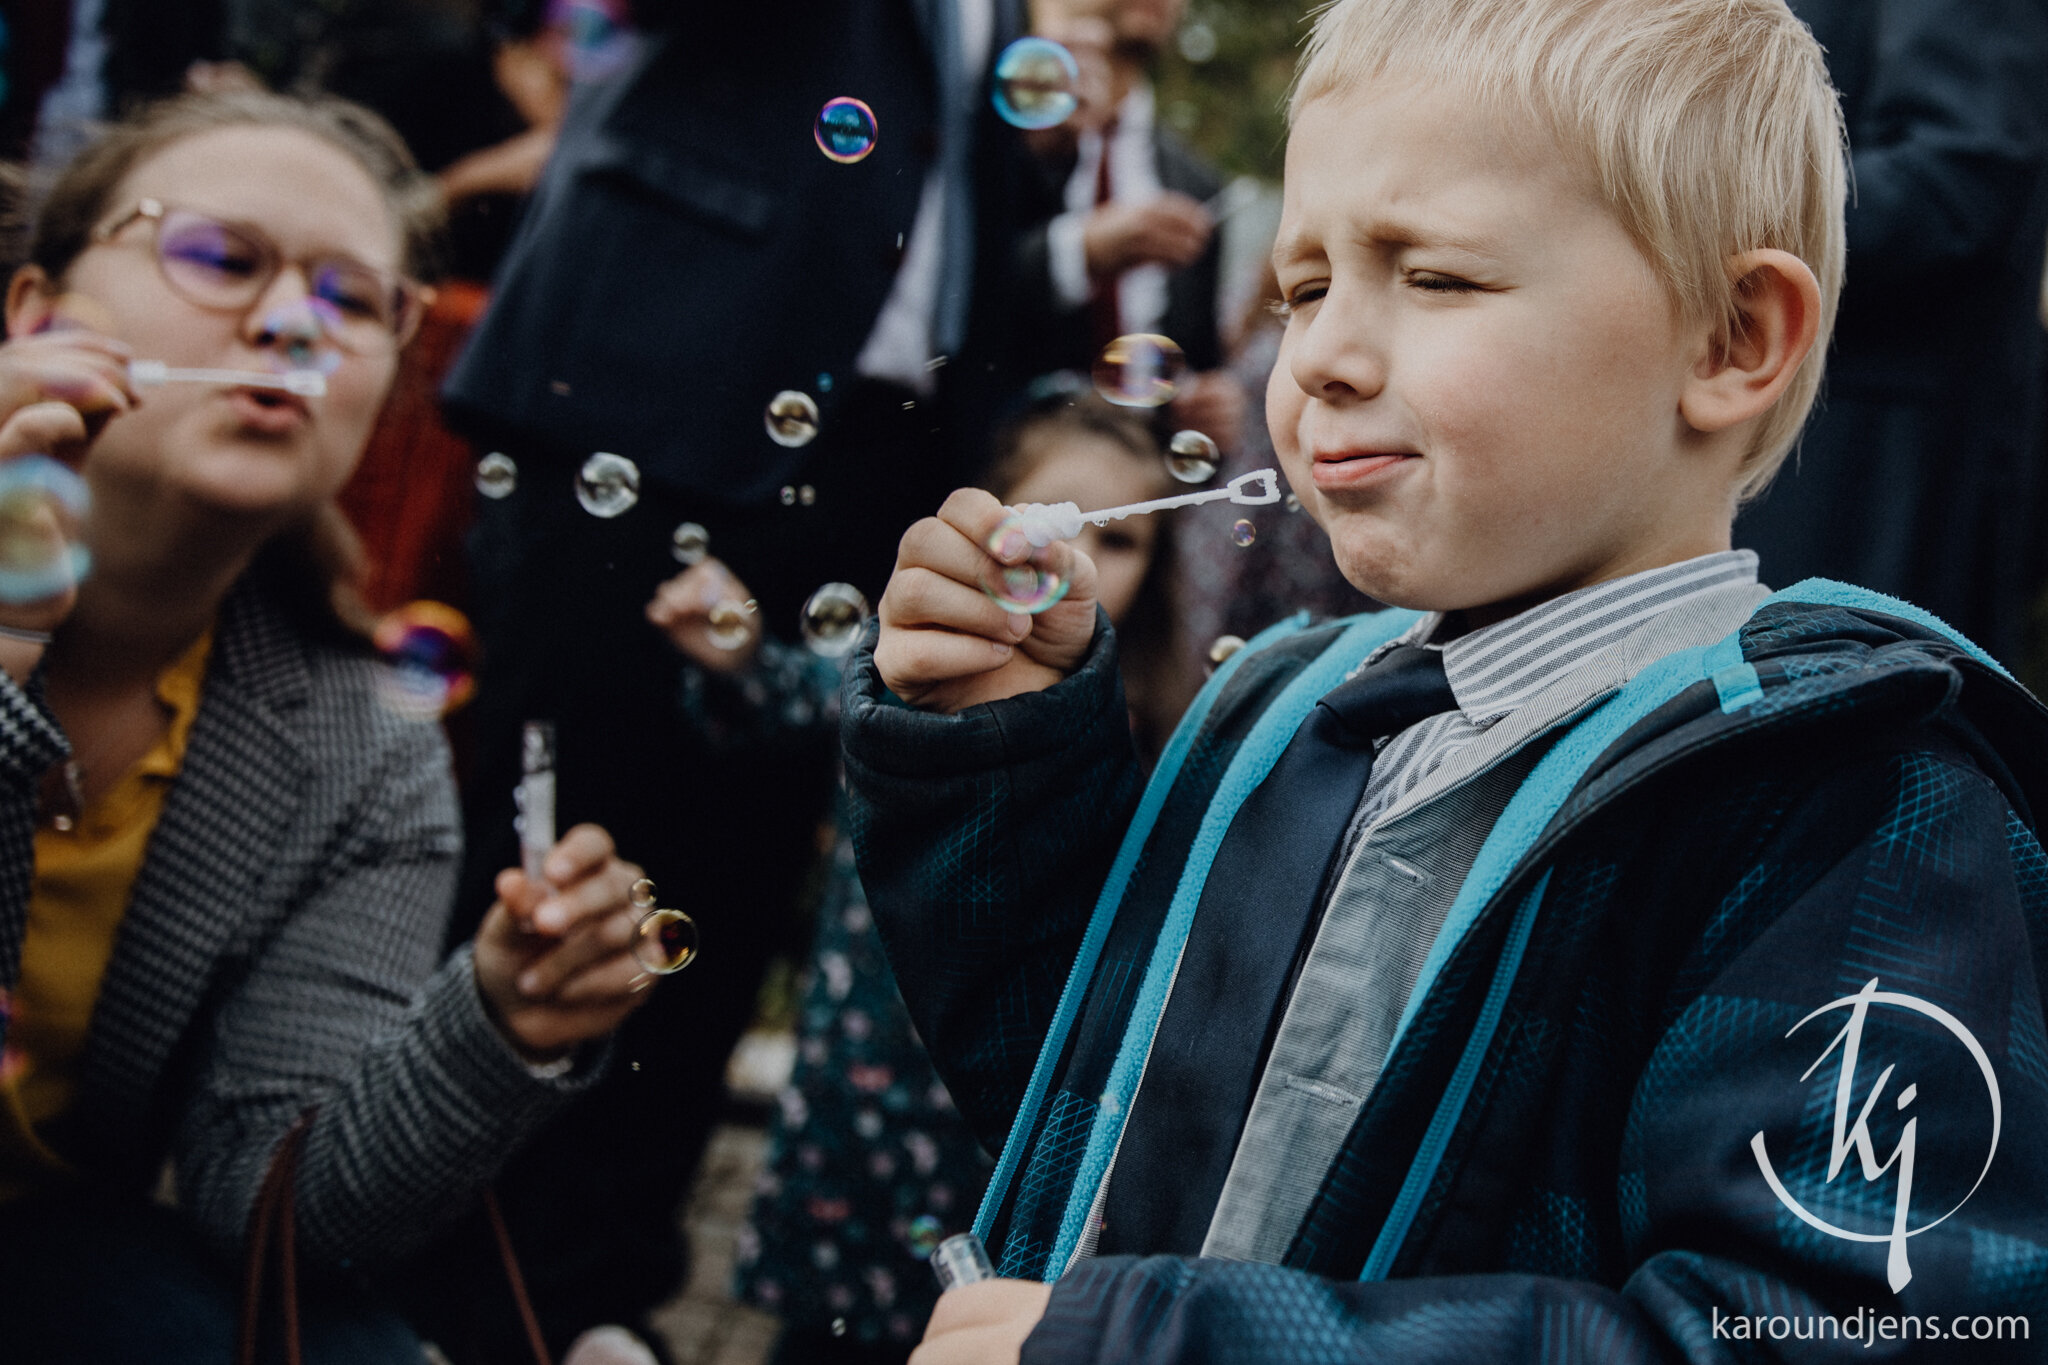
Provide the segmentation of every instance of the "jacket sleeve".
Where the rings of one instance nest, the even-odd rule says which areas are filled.
[[[216,1247],[239,1247],[255,1195],[277,1143],[305,1108],[318,1106],[298,1167],[297,1224],[302,1256],[327,1264],[383,1260],[403,1253],[464,1209],[518,1145],[571,1096],[593,1083],[604,1050],[591,1048],[569,1075],[545,1080],[525,1065],[487,1017],[466,946],[441,961],[458,860],[460,824],[439,729],[411,724],[364,789],[329,856],[232,984],[200,1046],[203,1063],[180,1120],[174,1151],[180,1202]]]
[[[38,783],[49,768],[69,754],[69,745],[55,719],[40,702],[37,689],[20,687],[6,674],[0,671],[0,1045],[5,1043],[12,990],[19,980],[21,951],[34,872],[34,827]]]
[[[1864,88],[1856,107],[1848,108],[1854,193],[1846,215],[1850,259],[1890,274],[1951,267],[1974,260],[2003,259],[2020,214],[2048,160],[2048,106],[2038,74],[2048,62],[2048,13],[2033,0],[1849,0],[1857,10],[1869,5],[1868,71],[1861,82],[1850,75],[1845,88]]]
[[[910,1013],[950,1091],[984,1142],[999,1146],[1022,1095],[1094,903],[1142,788],[1117,672],[1114,636],[1101,616],[1090,656],[1076,673],[1053,688],[945,716],[910,709],[885,692],[874,669],[871,634],[849,675],[843,733],[851,829],[864,887]]]
[[[2048,1147],[2027,1137],[2048,1121],[2048,1043],[2038,986],[2048,935],[2048,856],[1991,781],[1967,762],[1903,751],[1831,776],[1790,808],[1783,838],[1720,898],[1727,910],[1691,948],[1647,1064],[1635,1081],[1611,1197],[1559,1233],[1568,1241],[1614,1226],[1627,1253],[1611,1281],[1508,1273],[1342,1282],[1274,1266],[1164,1257],[1085,1260],[1059,1281],[1021,1362],[1429,1362],[1726,1362],[1891,1359],[2037,1360],[2048,1297]],[[1876,976],[1885,990],[1934,1003],[1979,1043],[1996,1078],[2005,1138],[1990,1154],[1989,1093],[1959,1034],[1908,1008],[1869,1021],[1851,1091],[1844,1167],[1829,1179],[1847,999]],[[1772,1195],[1752,1145],[1760,1141],[1789,1194],[1814,1215],[1850,1229],[1884,1234],[1893,1226],[1899,1167],[1868,1181],[1854,1144],[1860,1110],[1880,1167],[1911,1139],[1915,1161],[1911,1209],[1910,1280],[1895,1294],[1887,1281],[1887,1246],[1820,1233]],[[1846,838],[1814,834],[1819,815],[1852,808],[1876,814]],[[1799,854],[1826,845],[1840,856],[1802,864]],[[1740,946],[1715,943],[1724,928]]]

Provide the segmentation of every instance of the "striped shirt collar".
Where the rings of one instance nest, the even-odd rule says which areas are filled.
[[[1460,711],[1471,724],[1484,729],[1512,712],[1598,650],[1620,640],[1643,623],[1698,596],[1731,585],[1758,581],[1758,556],[1751,550],[1733,550],[1708,554],[1573,591],[1438,646],[1430,641],[1444,620],[1444,612],[1427,613],[1406,632],[1373,656],[1396,644],[1418,644],[1443,650],[1446,674]]]

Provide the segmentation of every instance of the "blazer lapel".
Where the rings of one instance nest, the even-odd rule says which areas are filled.
[[[263,879],[313,773],[288,714],[305,702],[310,676],[303,646],[272,605],[246,586],[224,604],[201,701],[182,764],[149,844],[94,1011],[83,1058],[75,1146],[108,1142],[121,1150],[93,1154],[104,1159],[129,1151],[142,1160],[155,1159],[156,1096],[174,1052],[213,983],[224,952],[259,904]]]

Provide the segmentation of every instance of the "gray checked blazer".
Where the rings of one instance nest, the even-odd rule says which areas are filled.
[[[593,1077],[535,1078],[487,1019],[466,948],[441,961],[460,848],[460,820],[439,727],[398,717],[377,700],[379,662],[307,640],[269,595],[246,579],[225,602],[187,751],[147,850],[90,1023],[76,1102],[50,1141],[91,1177],[146,1189],[171,1156],[179,1202],[211,1244],[236,1249],[274,1145],[305,1108],[320,1105],[299,1164],[298,1220],[301,1255],[331,1263],[381,1260],[408,1249],[463,1207],[517,1145]],[[47,708],[0,673],[0,988],[17,983],[32,870],[36,785],[69,747]]]

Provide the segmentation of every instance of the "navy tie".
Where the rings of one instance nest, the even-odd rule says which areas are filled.
[[[1115,1159],[1098,1247],[1101,1253],[1198,1255],[1228,1174],[1294,964],[1319,918],[1342,840],[1371,775],[1375,741],[1456,706],[1439,650],[1399,644],[1318,701],[1266,778],[1247,798],[1228,829],[1209,872],[1162,1021]]]

